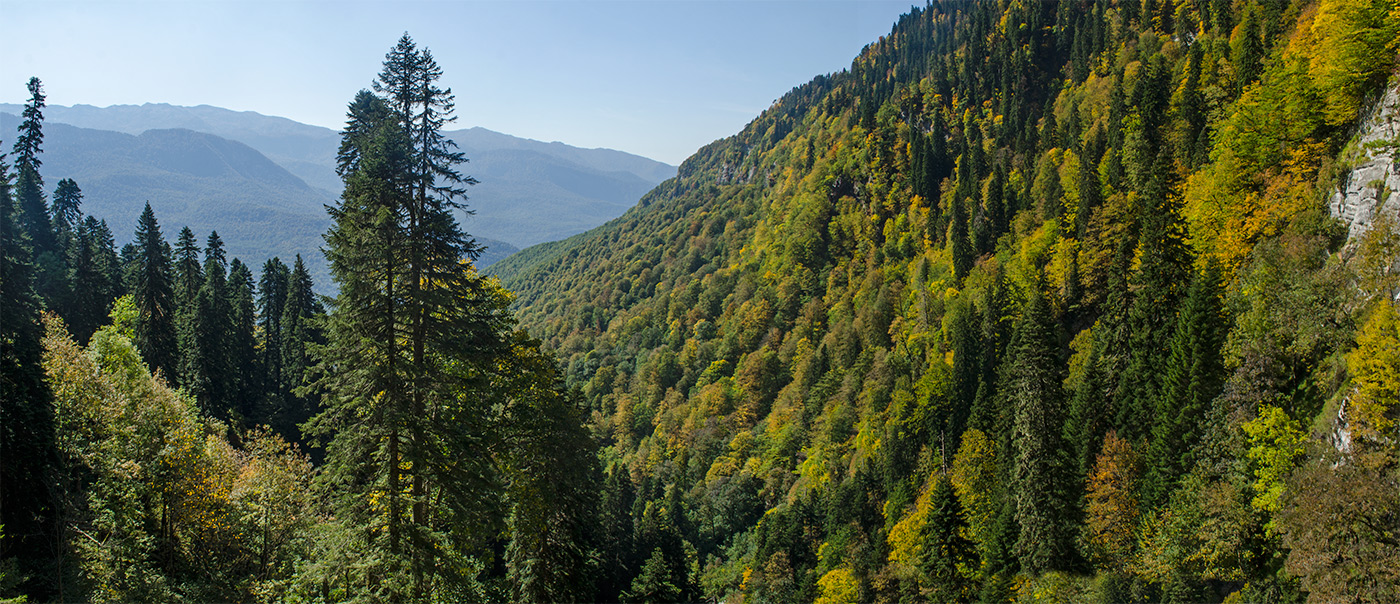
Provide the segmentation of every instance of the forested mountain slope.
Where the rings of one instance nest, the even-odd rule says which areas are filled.
[[[1376,228],[1351,242],[1325,202],[1352,165],[1395,150],[1396,140],[1366,145],[1352,139],[1359,113],[1387,86],[1400,45],[1400,6],[1391,0],[1083,2],[940,2],[914,9],[843,71],[796,87],[736,135],[701,149],[627,214],[585,234],[523,251],[492,268],[514,292],[522,324],[554,349],[592,409],[592,429],[604,446],[600,597],[649,601],[1032,601],[1380,601],[1396,597],[1400,492],[1395,431],[1399,336],[1394,305],[1400,250],[1394,216],[1377,215]]]

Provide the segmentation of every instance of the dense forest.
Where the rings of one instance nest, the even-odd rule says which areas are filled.
[[[1371,220],[1346,225],[1329,212],[1329,199],[1354,188],[1353,168],[1400,149],[1400,138],[1363,136],[1364,123],[1389,120],[1400,41],[1400,4],[1392,0],[1116,0],[948,2],[915,7],[845,70],[796,87],[736,135],[704,147],[623,217],[580,236],[527,249],[478,274],[479,247],[455,220],[473,181],[442,128],[453,120],[453,97],[432,54],[405,35],[387,55],[378,78],[349,103],[336,168],[345,186],[324,241],[337,295],[318,298],[301,259],[268,261],[259,273],[225,254],[218,235],[181,231],[171,245],[149,205],[120,250],[109,225],[82,214],[79,183],[41,181],[44,91],[36,78],[0,184],[0,601],[1087,602],[1376,602],[1400,599],[1400,219],[1385,180],[1360,184],[1378,201]]]
[[[1175,602],[1394,601],[1400,594],[1400,479],[1395,423],[1400,411],[1400,342],[1394,298],[1400,293],[1400,245],[1393,199],[1367,229],[1349,229],[1328,214],[1328,199],[1369,156],[1394,153],[1394,114],[1387,139],[1364,145],[1357,125],[1390,87],[1400,44],[1400,4],[1384,0],[1093,0],[937,2],[913,10],[842,72],[796,87],[735,136],[704,147],[627,215],[587,234],[526,250],[491,268],[519,298],[520,323],[553,349],[588,405],[604,471],[600,600],[769,602],[1022,601]]]

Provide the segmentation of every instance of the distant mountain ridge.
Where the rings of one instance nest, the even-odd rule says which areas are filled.
[[[469,190],[469,204],[475,214],[462,220],[467,231],[475,236],[503,241],[519,248],[585,231],[621,214],[651,188],[676,174],[677,167],[612,149],[584,149],[560,143],[519,138],[478,127],[446,132],[470,159],[463,171],[482,182]],[[330,129],[248,111],[235,111],[207,105],[191,107],[149,103],[142,105],[114,105],[109,107],[51,105],[44,109],[46,122],[138,135],[148,130],[180,128],[215,135],[248,145],[309,185],[334,198],[342,187],[333,167],[340,134]],[[0,103],[0,112],[18,114],[22,106]]]

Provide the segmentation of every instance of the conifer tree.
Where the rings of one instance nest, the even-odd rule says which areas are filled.
[[[169,247],[163,238],[153,210],[148,201],[138,221],[134,254],[133,292],[138,313],[135,343],[153,372],[160,371],[169,382],[177,374],[178,362],[175,327],[175,302],[172,291]]]
[[[980,382],[982,354],[979,344],[981,318],[971,304],[964,304],[951,312],[950,338],[953,355],[951,405],[943,438],[948,442],[958,442],[969,418]]]
[[[470,271],[465,261],[475,257],[478,248],[461,231],[451,213],[461,208],[462,184],[473,182],[455,170],[464,159],[440,131],[451,118],[452,94],[434,84],[442,73],[431,56],[405,35],[388,55],[376,86],[386,99],[362,91],[351,104],[337,165],[346,185],[340,206],[331,209],[333,227],[327,235],[327,255],[340,290],[330,321],[330,339],[320,364],[329,369],[317,385],[327,390],[329,408],[315,421],[322,431],[337,430],[328,450],[326,479],[340,483],[342,515],[364,525],[381,527],[376,543],[386,569],[403,573],[408,583],[383,588],[400,598],[423,597],[464,578],[447,573],[439,560],[482,536],[468,531],[441,532],[445,526],[489,527],[490,497],[481,489],[497,480],[483,446],[488,435],[482,421],[462,422],[461,418],[484,418],[487,396],[463,394],[479,382],[464,377],[483,374],[488,359],[506,350],[500,336],[506,325],[505,298]],[[382,507],[364,508],[362,489],[383,489]]]
[[[1015,415],[1012,438],[1014,457],[1014,474],[1012,490],[1020,536],[1016,543],[1016,554],[1024,571],[1035,574],[1068,568],[1073,551],[1063,476],[1064,455],[1061,434],[1063,419],[1061,388],[1061,363],[1057,352],[1059,344],[1049,306],[1037,288],[1032,294],[1018,328],[1015,356],[1009,368],[1010,373],[1008,397],[1014,406]]]
[[[255,336],[255,315],[253,277],[251,270],[236,257],[230,264],[227,287],[228,302],[230,310],[229,341],[227,345],[228,365],[224,370],[230,374],[229,384],[231,401],[238,416],[246,425],[251,425],[257,411],[255,406],[261,394],[257,377],[257,360]]]
[[[303,442],[298,426],[315,414],[315,396],[297,392],[305,386],[308,372],[312,364],[310,348],[324,342],[318,317],[325,313],[314,292],[312,280],[299,253],[287,278],[285,299],[279,324],[279,341],[280,351],[278,363],[283,381],[282,390],[287,393],[282,409],[277,410],[274,423],[288,439],[294,442]]]
[[[226,257],[222,242],[216,231],[210,231],[205,250],[204,276],[195,302],[192,321],[189,325],[193,330],[193,350],[182,350],[182,383],[196,398],[204,411],[212,416],[226,420],[231,418],[232,404],[231,379],[233,375],[229,354],[232,332],[232,312],[227,284]]]
[[[55,251],[55,241],[48,208],[43,194],[43,179],[39,172],[43,138],[42,123],[46,97],[43,92],[40,80],[36,77],[31,77],[27,85],[30,96],[23,109],[17,137],[13,148],[16,177],[14,196],[19,205],[21,219],[36,256]],[[41,279],[46,276],[40,272]]]
[[[964,278],[971,269],[975,259],[972,244],[969,237],[966,205],[969,201],[955,198],[951,207],[947,239],[953,267],[955,278],[960,280]]]
[[[1210,405],[1222,389],[1225,375],[1222,353],[1228,328],[1222,297],[1220,267],[1212,260],[1204,272],[1196,274],[1177,320],[1166,370],[1158,398],[1148,454],[1144,499],[1150,505],[1163,503],[1180,476],[1190,470],[1195,460],[1194,451],[1205,431]]]
[[[929,588],[925,594],[932,602],[965,602],[970,600],[973,587],[973,570],[979,566],[975,545],[965,536],[967,524],[963,508],[954,491],[951,480],[945,475],[940,474],[934,479],[929,516],[927,520],[924,546],[926,554],[920,569],[927,580]]]
[[[278,258],[274,257],[264,263],[258,285],[258,325],[261,338],[260,379],[263,396],[262,406],[258,412],[258,421],[270,422],[273,414],[281,409],[290,393],[285,390],[286,382],[283,377],[281,357],[282,348],[281,321],[285,306],[291,271]],[[279,431],[284,437],[288,437],[287,433]]]
[[[1190,282],[1191,252],[1186,240],[1185,227],[1176,196],[1167,188],[1168,173],[1174,170],[1169,147],[1163,146],[1140,202],[1141,230],[1139,237],[1138,269],[1132,278],[1133,298],[1128,315],[1130,360],[1118,379],[1115,400],[1117,418],[1116,427],[1121,437],[1133,442],[1150,434],[1156,399],[1177,310],[1185,284]]]
[[[175,290],[178,304],[182,310],[188,308],[192,309],[200,288],[203,283],[204,270],[200,259],[200,247],[192,230],[187,226],[181,229],[174,250]]]
[[[1108,393],[1106,388],[1104,372],[1101,366],[1098,347],[1091,345],[1080,383],[1073,396],[1065,425],[1063,438],[1071,455],[1067,470],[1080,479],[1086,476],[1099,452],[1103,437],[1108,428],[1110,418]]]
[[[55,230],[61,232],[72,232],[79,227],[81,213],[82,191],[73,179],[61,179],[57,185],[51,201],[53,225]]]
[[[19,572],[25,574],[46,571],[43,567],[51,562],[51,547],[46,534],[50,501],[35,486],[43,484],[49,469],[55,461],[53,412],[40,363],[42,349],[39,319],[42,303],[34,289],[34,270],[29,238],[19,205],[11,195],[11,175],[9,167],[0,153],[0,394],[0,479],[0,524],[5,528],[0,537],[0,559],[13,557],[19,561]]]
[[[1262,29],[1260,25],[1257,5],[1251,3],[1245,7],[1243,19],[1231,39],[1232,55],[1231,61],[1234,67],[1236,76],[1236,95],[1242,93],[1245,88],[1259,76],[1265,54]]]
[[[89,216],[78,225],[72,252],[73,279],[74,283],[73,298],[74,303],[69,324],[71,333],[78,342],[85,343],[90,336],[107,318],[111,302],[117,297],[117,284],[113,282],[117,261],[110,232],[106,230],[105,224]]]

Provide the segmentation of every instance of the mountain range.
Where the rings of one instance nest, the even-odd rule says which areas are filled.
[[[339,134],[330,129],[282,118],[203,105],[195,107],[148,104],[104,106],[46,106],[43,174],[50,187],[60,178],[73,178],[84,191],[84,211],[109,222],[120,243],[126,240],[145,201],[150,201],[169,237],[186,225],[202,237],[210,230],[218,230],[231,255],[259,265],[266,257],[303,254],[319,284],[328,284],[326,266],[318,251],[328,221],[322,205],[334,202],[342,186],[334,170]],[[468,191],[471,216],[461,216],[465,229],[489,249],[478,262],[485,267],[522,247],[575,235],[621,214],[646,192],[676,172],[676,167],[619,151],[528,140],[476,127],[447,132],[470,160],[463,171],[481,182]],[[22,106],[0,103],[0,133],[14,133]]]

